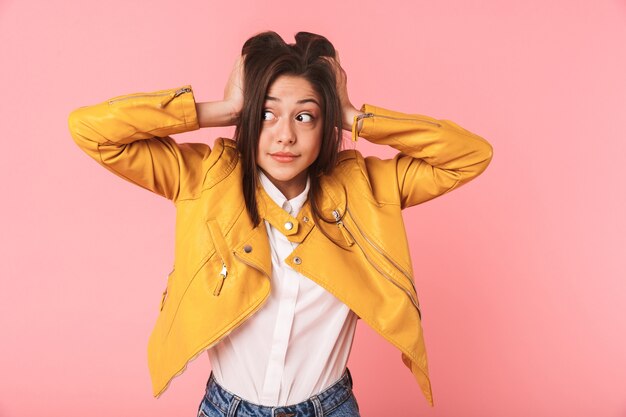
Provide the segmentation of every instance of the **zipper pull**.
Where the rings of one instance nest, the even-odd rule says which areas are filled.
[[[228,274],[228,272],[225,264],[223,262],[222,268],[220,272],[220,278],[217,284],[213,294],[214,296],[218,296],[220,293],[223,286],[225,280]]]
[[[374,114],[372,113],[363,113],[355,116],[354,119],[352,129],[352,141],[356,142],[358,138],[357,128],[360,121],[365,118],[369,118],[374,116]]]
[[[342,221],[339,212],[335,210],[334,209],[332,213],[335,219],[336,223],[344,238],[348,246],[352,246],[354,243],[354,241],[350,235],[350,234],[345,226]]]
[[[163,108],[167,106],[173,99],[179,96],[184,93],[187,93],[191,92],[191,88],[187,87],[183,87],[175,91],[170,94],[160,103],[160,107]]]

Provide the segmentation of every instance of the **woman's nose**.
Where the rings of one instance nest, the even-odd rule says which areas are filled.
[[[295,142],[295,133],[290,119],[283,119],[279,120],[277,128],[277,141],[280,143],[291,143]]]

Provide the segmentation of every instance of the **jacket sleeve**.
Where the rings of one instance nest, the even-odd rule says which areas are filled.
[[[399,204],[404,208],[419,204],[451,191],[468,182],[486,169],[492,158],[492,147],[486,140],[462,128],[451,121],[434,119],[427,116],[401,113],[365,104],[361,110],[364,114],[362,127],[359,135],[373,143],[392,146],[400,152],[392,160],[382,160],[372,157],[365,158],[368,176],[375,193],[383,200],[387,201],[400,199]],[[391,179],[394,183],[394,187],[388,187]]]
[[[106,168],[123,178],[169,199],[176,200],[179,194],[181,182],[203,180],[196,178],[202,175],[198,168],[203,160],[209,156],[210,148],[205,144],[177,144],[169,135],[199,129],[193,94],[190,85],[182,88],[135,94],[117,97],[97,105],[79,108],[69,115],[69,127],[72,137],[81,149]]]

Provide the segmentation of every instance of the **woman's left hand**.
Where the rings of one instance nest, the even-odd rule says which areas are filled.
[[[336,51],[336,55],[334,59],[330,59],[334,66],[335,70],[337,85],[337,90],[339,97],[342,110],[343,120],[343,129],[350,131],[354,121],[354,117],[362,113],[354,107],[349,98],[347,87],[347,75],[345,71],[341,66],[338,51]]]

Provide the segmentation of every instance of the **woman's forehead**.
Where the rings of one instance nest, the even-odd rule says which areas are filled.
[[[321,99],[319,95],[308,80],[301,76],[287,75],[281,75],[269,86],[265,99],[271,101],[279,103],[299,104],[310,103],[316,103],[319,107]]]

